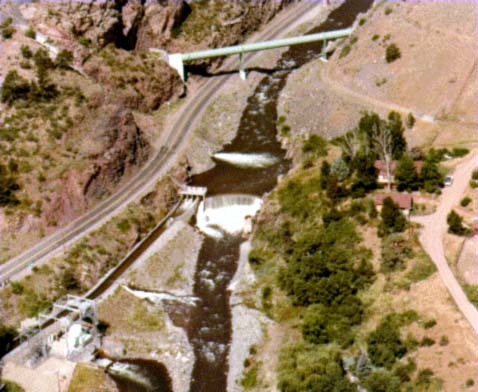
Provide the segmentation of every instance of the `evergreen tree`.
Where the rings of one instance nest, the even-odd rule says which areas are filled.
[[[406,225],[406,220],[400,210],[398,204],[393,201],[391,197],[386,197],[383,202],[381,213],[381,222],[379,226],[379,236],[386,236],[392,233],[399,232],[404,232]]]
[[[322,190],[325,190],[327,187],[328,179],[330,175],[330,165],[328,161],[326,160],[325,159],[322,163],[320,170],[320,186]]]
[[[395,179],[397,184],[397,188],[400,192],[405,190],[410,191],[417,190],[419,185],[419,181],[414,162],[412,158],[408,155],[404,155],[398,163],[395,173]]]
[[[351,163],[352,168],[355,170],[355,179],[352,185],[351,189],[353,197],[363,197],[366,193],[371,191],[377,188],[377,171],[374,165],[374,161],[370,156],[363,153],[359,153]]]
[[[443,186],[443,182],[444,178],[440,172],[436,161],[427,158],[421,170],[419,177],[420,182],[424,187],[427,192],[432,192],[439,188]]]
[[[407,147],[406,139],[403,137],[404,129],[400,114],[394,111],[391,111],[388,116],[388,121],[387,126],[390,130],[392,137],[392,159],[396,160],[400,159],[406,151]]]

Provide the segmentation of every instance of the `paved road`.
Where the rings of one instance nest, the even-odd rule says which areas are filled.
[[[469,301],[455,277],[448,264],[445,255],[443,244],[443,239],[448,227],[446,220],[448,214],[452,208],[458,204],[469,182],[472,170],[478,166],[478,153],[474,152],[470,157],[456,168],[453,175],[454,179],[452,186],[446,187],[443,191],[439,205],[435,213],[427,216],[419,217],[413,217],[412,220],[423,225],[419,238],[422,245],[425,250],[430,256],[436,265],[442,279],[459,309],[471,325],[477,336],[478,334],[478,311]]]
[[[38,262],[52,257],[57,253],[61,251],[63,247],[72,243],[104,222],[126,205],[133,201],[154,184],[159,178],[167,173],[179,151],[185,146],[187,134],[191,131],[194,123],[199,117],[211,99],[227,82],[232,77],[237,75],[228,75],[209,79],[197,93],[195,99],[189,105],[185,105],[176,122],[172,127],[164,143],[164,147],[130,180],[119,188],[114,194],[97,205],[87,213],[38,243],[27,251],[12,259],[0,267],[0,283],[13,277],[18,273]],[[262,32],[255,36],[255,40],[267,40],[284,34],[292,23],[321,4],[314,2],[302,2],[289,8],[289,12],[281,15]],[[253,54],[246,56],[246,63],[254,57]]]

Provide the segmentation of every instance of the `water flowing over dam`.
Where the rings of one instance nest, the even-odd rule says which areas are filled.
[[[233,152],[229,153],[217,153],[212,156],[216,159],[239,167],[262,168],[270,166],[277,162],[278,158],[270,154],[266,153],[259,154],[255,153],[245,154],[247,153],[236,153]]]

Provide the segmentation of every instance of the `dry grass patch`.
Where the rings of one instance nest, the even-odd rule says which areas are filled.
[[[465,239],[464,237],[446,233],[443,239],[443,244],[445,251],[445,256],[449,264],[454,272],[455,273],[457,272],[457,268],[458,260],[462,251],[464,245]]]
[[[148,304],[147,302],[138,298],[119,286],[112,295],[98,305],[98,311],[99,319],[109,325],[108,334],[129,334],[133,335],[146,332],[156,332],[164,327],[164,312],[156,306]]]
[[[104,370],[98,368],[90,365],[79,363],[75,368],[72,379],[67,392],[89,392],[93,391],[98,392],[115,392],[117,389],[113,381],[109,379]]]
[[[456,265],[456,269],[459,275],[466,283],[478,285],[478,262],[477,258],[478,246],[478,236],[474,236],[474,237],[466,239],[464,242],[461,253]]]

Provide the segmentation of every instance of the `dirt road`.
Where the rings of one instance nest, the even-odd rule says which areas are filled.
[[[430,256],[436,265],[440,275],[449,292],[459,309],[471,325],[476,335],[478,335],[478,310],[471,304],[450,268],[445,257],[443,242],[443,237],[447,230],[448,226],[446,222],[447,216],[451,209],[458,204],[469,182],[472,170],[478,166],[478,154],[475,150],[468,159],[458,166],[453,173],[454,179],[452,186],[443,189],[440,203],[435,213],[427,216],[411,218],[415,222],[421,223],[423,227],[421,230],[419,239],[424,249]]]

